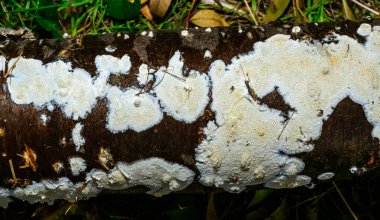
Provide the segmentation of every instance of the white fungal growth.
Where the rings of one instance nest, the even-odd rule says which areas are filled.
[[[143,93],[138,89],[131,88],[126,90],[125,92],[121,91],[118,87],[112,86],[108,89],[107,96],[109,103],[108,107],[109,113],[107,116],[107,123],[106,127],[112,132],[115,133],[122,132],[129,129],[139,132],[147,129],[157,124],[162,120],[163,116],[158,103],[157,99],[149,94]]]
[[[45,105],[51,101],[53,97],[54,93],[54,87],[50,84],[55,84],[54,81],[53,74],[48,72],[46,68],[40,60],[28,59],[20,58],[16,64],[15,64],[18,59],[14,58],[9,61],[8,65],[11,66],[16,65],[12,72],[11,76],[7,78],[7,85],[13,101],[17,104],[28,104],[33,103],[37,107],[41,107]]]
[[[140,85],[144,85],[153,79],[153,75],[149,73],[148,65],[146,64],[142,64],[139,68],[139,73],[138,71],[137,79]]]
[[[6,59],[2,56],[0,56],[0,72],[5,71],[6,61]]]
[[[147,193],[157,196],[164,195],[173,191],[178,191],[187,187],[194,179],[195,173],[189,169],[181,165],[171,163],[159,158],[149,158],[149,159],[137,161],[133,163],[129,164],[122,162],[118,162],[114,168],[107,172],[98,169],[94,169],[87,173],[84,182],[73,183],[66,177],[59,178],[58,180],[44,180],[40,182],[33,182],[29,185],[25,187],[18,187],[12,190],[0,188],[0,207],[6,208],[8,203],[12,201],[11,196],[30,203],[34,203],[38,202],[51,204],[58,199],[64,199],[70,202],[76,202],[77,200],[86,199],[93,197],[100,193],[104,189],[111,189],[118,190],[125,189],[136,186],[145,186],[150,189]],[[84,162],[79,157],[79,166]],[[79,172],[83,172],[85,168],[81,167]],[[74,163],[78,166],[78,157]],[[70,160],[71,167],[73,166]]]
[[[98,97],[104,96],[108,78],[111,73],[127,74],[131,66],[129,57],[126,55],[120,59],[107,55],[96,56],[95,63],[100,74],[92,79],[89,73],[82,69],[76,68],[72,70],[71,63],[66,63],[62,61],[57,61],[44,65],[40,60],[20,58],[21,59],[14,58],[9,61],[9,65],[15,67],[10,75],[7,79],[7,85],[12,100],[17,104],[32,104],[39,109],[45,107],[51,112],[54,108],[54,104],[60,106],[67,117],[76,120],[80,118],[85,118],[95,105]]]
[[[211,32],[212,31],[211,28],[207,28],[206,27],[205,32]]]
[[[204,58],[212,58],[212,56],[211,51],[207,50],[206,50],[204,54]]]
[[[10,195],[10,193],[8,189],[0,188],[0,207],[5,208],[7,208],[8,204],[13,200],[9,197]]]
[[[112,45],[109,45],[105,47],[105,51],[111,53],[115,52],[117,48],[118,47],[116,47]]]
[[[125,55],[121,58],[120,59],[110,55],[97,55],[95,59],[95,64],[98,72],[101,73],[112,74],[110,73],[121,74],[128,74],[129,71],[131,67],[131,64],[130,59],[128,55]]]
[[[372,30],[372,28],[370,24],[364,23],[360,25],[357,31],[358,34],[365,37],[371,34]]]
[[[154,34],[153,31],[149,31],[148,37],[152,38],[153,36],[154,38]]]
[[[123,188],[128,188],[133,186],[142,185],[147,187],[151,190],[147,192],[156,196],[160,196],[168,193],[174,191],[178,191],[183,189],[189,185],[193,180],[194,176],[194,172],[187,168],[181,165],[169,163],[159,158],[152,158],[147,160],[142,160],[132,164],[118,163],[117,167],[127,180],[126,182],[121,184]]]
[[[299,34],[297,33],[301,32],[301,28],[298,26],[294,26],[291,31],[293,34]]]
[[[157,78],[154,91],[155,91],[165,111],[171,116],[178,120],[188,123],[194,122],[203,112],[209,100],[208,94],[209,92],[209,79],[206,74],[202,74],[196,71],[192,70],[189,71],[189,77],[184,77],[184,63],[181,59],[181,55],[179,51],[177,51],[170,60],[167,68],[160,68],[155,74]]]
[[[283,176],[277,177],[269,182],[268,181],[265,185],[265,187],[277,189],[289,188],[293,188],[301,186],[304,186],[311,183],[311,178],[307,176],[303,175],[296,175],[292,176]]]
[[[221,61],[215,61],[211,66],[209,73],[212,83],[212,99],[211,108],[215,113],[215,121],[209,122],[204,131],[206,138],[196,149],[196,165],[200,172],[200,182],[206,185],[214,185],[234,192],[244,190],[246,185],[265,183],[287,186],[298,185],[309,182],[307,177],[297,175],[304,169],[303,161],[289,156],[296,153],[312,151],[313,147],[309,140],[316,140],[320,137],[323,123],[329,116],[337,104],[347,96],[363,106],[368,121],[374,126],[373,137],[379,137],[380,117],[379,88],[380,80],[380,66],[378,62],[380,58],[380,34],[377,30],[368,34],[364,45],[349,37],[333,34],[338,43],[322,43],[299,40],[293,40],[287,35],[277,34],[263,42],[256,42],[253,51],[245,55],[241,55],[232,59],[231,64],[227,65]],[[255,95],[261,98],[273,91],[275,87],[287,104],[296,110],[287,113],[290,119],[286,122],[280,111],[256,102]],[[307,66],[307,71],[302,67]]]
[[[128,34],[124,34],[124,40],[125,40],[129,39],[129,35]]]
[[[87,166],[85,160],[79,157],[71,157],[69,160],[70,167],[72,174],[72,175],[77,176],[81,173],[86,170]]]
[[[83,136],[81,134],[82,128],[83,130],[83,125],[81,123],[77,123],[73,129],[72,132],[72,139],[76,147],[76,151],[79,151],[81,146],[84,144],[85,144],[85,140]]]
[[[146,31],[142,31],[141,34],[143,36],[147,35],[147,32]]]
[[[41,114],[40,118],[43,125],[47,125],[46,124],[48,120],[48,116],[47,118],[46,114]]]
[[[189,34],[188,30],[182,30],[181,33],[182,36],[187,37]]]
[[[334,177],[336,175],[332,172],[327,172],[323,173],[317,176],[317,179],[322,181],[324,180],[328,180]]]

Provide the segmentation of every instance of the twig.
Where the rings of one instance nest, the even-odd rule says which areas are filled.
[[[346,200],[340,190],[337,186],[335,182],[336,181],[332,181],[332,183],[334,186],[334,187],[338,193],[344,203],[355,220],[358,220],[358,218],[351,208]]]
[[[249,5],[247,1],[248,0],[244,0],[245,5],[247,9],[255,24],[256,25],[258,25],[258,23]]]
[[[189,26],[190,15],[193,9],[196,2],[196,0],[192,0],[191,6],[187,14],[187,16],[185,22],[185,28],[188,28]]]
[[[13,179],[13,183],[11,188],[13,188],[17,185],[18,181],[18,180],[15,173],[12,160],[10,159],[9,158],[9,163]]]
[[[356,0],[352,0],[352,2],[353,2],[359,6],[371,12],[376,15],[379,15],[379,12],[374,10],[375,9],[372,9],[360,2]]]
[[[16,60],[12,65],[7,71],[4,71],[3,78],[7,78],[9,76],[16,66],[16,65],[20,59],[23,53],[23,52],[22,50],[19,56],[18,56]]]

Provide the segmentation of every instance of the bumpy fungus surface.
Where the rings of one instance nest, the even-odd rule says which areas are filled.
[[[108,55],[100,55],[95,58],[96,74],[92,75],[84,69],[72,68],[71,62],[57,61],[45,64],[35,59],[11,58],[6,65],[15,67],[6,81],[6,86],[13,102],[17,104],[32,104],[38,111],[46,108],[50,111],[60,108],[66,117],[73,120],[72,140],[78,148],[87,142],[81,135],[84,126],[78,121],[86,118],[101,98],[107,101],[106,127],[111,133],[142,132],[160,123],[166,115],[184,123],[193,123],[203,114],[208,104],[216,117],[201,130],[205,137],[196,148],[196,166],[199,172],[199,180],[203,185],[220,187],[232,192],[241,192],[248,185],[262,184],[272,188],[290,188],[309,184],[312,178],[300,174],[305,166],[305,162],[296,157],[297,153],[313,151],[313,141],[319,138],[324,120],[328,118],[337,104],[347,96],[363,106],[367,119],[374,127],[372,136],[380,139],[380,123],[379,84],[380,30],[364,23],[356,32],[366,38],[366,44],[358,43],[355,39],[334,33],[326,37],[328,42],[294,40],[288,35],[277,34],[262,42],[256,42],[251,52],[234,57],[229,64],[219,60],[213,61],[207,74],[186,68],[180,51],[175,52],[168,65],[154,68],[147,63],[139,66],[136,80],[144,89],[134,87],[122,88],[108,83],[111,75],[128,75],[132,65],[128,54],[118,58]],[[160,195],[183,189],[193,181],[195,174],[192,170],[182,165],[171,163],[159,158],[149,158],[132,163],[116,162],[114,168],[105,171],[97,169],[87,170],[85,161],[79,157],[71,157],[69,161],[73,175],[85,174],[87,181],[75,183],[65,177],[59,179],[34,182],[23,188],[8,189],[0,188],[0,206],[6,207],[13,197],[32,202],[51,202],[57,199],[74,200],[94,196],[104,189],[123,189],[139,185],[150,188],[149,193]],[[291,110],[285,113],[262,103],[261,99],[276,89]],[[0,71],[5,70],[5,58],[0,55]],[[205,59],[212,59],[212,53],[207,50],[204,54]],[[183,38],[188,37],[189,32],[185,30],[180,33]],[[298,33],[302,30],[297,25],[292,32]],[[98,159],[107,166],[109,160]],[[329,179],[334,175],[328,172]],[[326,175],[319,178],[326,179]]]

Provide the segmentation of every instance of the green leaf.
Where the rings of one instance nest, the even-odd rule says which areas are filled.
[[[275,1],[271,1],[269,6],[263,19],[263,23],[266,23],[277,20],[283,13],[286,9],[288,7],[290,0],[273,0]]]
[[[58,13],[56,8],[49,8],[51,9],[46,9],[38,10],[36,14],[37,14],[35,18],[36,18],[37,22],[42,28],[51,33],[54,38],[60,38],[62,37],[62,33],[60,27],[60,25],[58,21],[59,19]],[[41,6],[41,7],[54,5],[54,0],[40,0],[39,5],[37,6]]]
[[[270,194],[274,192],[274,190],[272,189],[259,189],[261,190],[257,190],[254,197],[251,201],[248,206],[248,208],[251,208],[255,206],[260,203],[270,195]]]
[[[139,0],[108,0],[107,3],[107,11],[108,15],[114,18],[121,20],[126,20],[131,19],[137,16],[139,13],[141,6],[141,1]]]
[[[342,0],[342,7],[345,19],[347,19],[351,21],[355,21],[356,20],[354,15],[348,4],[346,0]]]

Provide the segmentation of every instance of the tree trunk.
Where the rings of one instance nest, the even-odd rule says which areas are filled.
[[[17,36],[0,36],[1,44],[0,69],[2,73],[0,93],[1,178],[0,205],[5,206],[14,198],[34,202],[51,202],[57,199],[75,200],[95,196],[104,189],[114,190],[142,186],[149,188],[149,193],[160,195],[185,189],[189,186],[216,186],[232,192],[241,192],[248,186],[264,186],[274,188],[289,188],[317,183],[329,179],[346,179],[366,174],[369,170],[373,176],[378,165],[380,128],[379,52],[380,34],[376,20],[361,24],[348,22],[339,24],[311,24],[298,26],[271,24],[257,28],[193,29],[184,30],[144,31],[137,33],[80,37],[60,40],[30,39]]]

